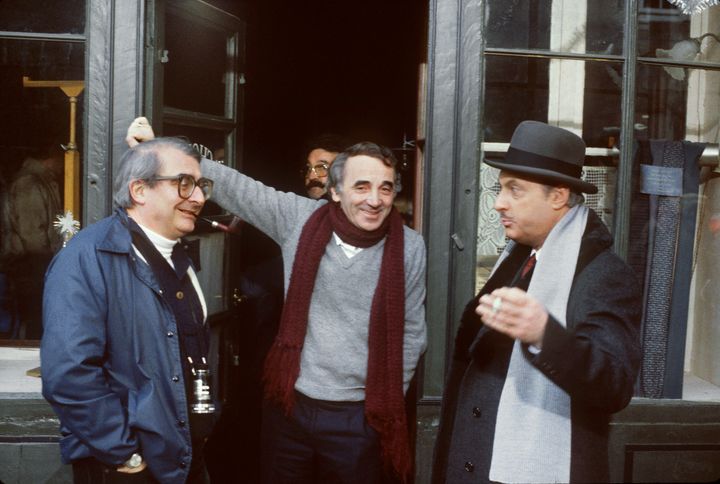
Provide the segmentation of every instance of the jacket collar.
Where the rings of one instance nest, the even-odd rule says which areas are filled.
[[[576,277],[589,263],[602,252],[610,248],[613,244],[613,238],[609,231],[594,210],[590,209],[588,215],[587,225],[583,235],[575,273]]]
[[[117,253],[130,253],[132,245],[132,240],[129,231],[129,218],[125,209],[117,208],[113,217],[115,223],[111,224],[104,238],[98,243],[98,249],[102,251]]]

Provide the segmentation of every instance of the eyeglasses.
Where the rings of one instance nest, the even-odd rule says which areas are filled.
[[[155,176],[147,180],[150,181],[163,181],[167,180],[177,182],[178,196],[183,199],[189,199],[192,195],[196,186],[200,188],[206,200],[211,197],[214,181],[206,178],[201,178],[197,180],[191,175],[182,173],[174,176]]]
[[[308,176],[312,171],[317,177],[322,177],[327,176],[328,173],[329,165],[325,163],[320,163],[314,166],[307,166],[300,171],[304,176]]]

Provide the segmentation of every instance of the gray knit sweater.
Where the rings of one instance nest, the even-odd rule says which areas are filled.
[[[377,284],[384,245],[384,240],[349,259],[331,237],[320,263],[310,306],[307,332],[301,358],[300,374],[295,389],[312,398],[333,401],[360,401],[365,399],[368,351],[368,331],[371,302]],[[312,213],[326,202],[277,191],[223,165],[203,159],[202,168],[203,176],[214,180],[213,198],[218,204],[264,232],[281,246],[283,256],[285,286],[287,290],[299,239],[303,226]],[[405,310],[404,361],[404,391],[406,391],[420,356],[426,347],[427,341],[424,306],[426,257],[424,241],[418,233],[405,226],[404,239],[404,260],[406,293]]]

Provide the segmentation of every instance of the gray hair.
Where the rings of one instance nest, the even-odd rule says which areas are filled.
[[[380,160],[384,165],[392,168],[395,175],[395,192],[399,192],[402,188],[399,172],[397,170],[397,161],[394,155],[390,149],[384,146],[371,142],[360,142],[346,149],[337,156],[330,167],[328,176],[327,189],[334,188],[337,193],[340,193],[344,175],[346,162],[350,157],[359,156],[368,156]]]
[[[571,191],[568,198],[567,205],[569,208],[573,208],[575,206],[583,204],[585,202],[585,198],[583,194],[581,193]]]
[[[141,143],[126,151],[119,161],[119,169],[115,177],[113,186],[114,190],[113,202],[115,207],[126,209],[132,207],[134,203],[130,193],[129,186],[132,181],[139,180],[144,180],[149,187],[155,186],[155,182],[151,179],[157,175],[161,164],[160,153],[168,149],[174,149],[200,162],[201,158],[196,149],[185,139],[174,137],[162,137]]]

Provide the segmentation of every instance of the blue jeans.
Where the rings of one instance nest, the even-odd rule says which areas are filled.
[[[296,392],[296,399],[292,414],[288,418],[278,406],[266,402],[263,412],[262,447],[262,482],[268,484],[292,483],[297,484],[324,483],[370,484],[383,482],[383,468],[381,458],[379,435],[366,421],[364,413],[364,402],[336,402],[316,400]]]

